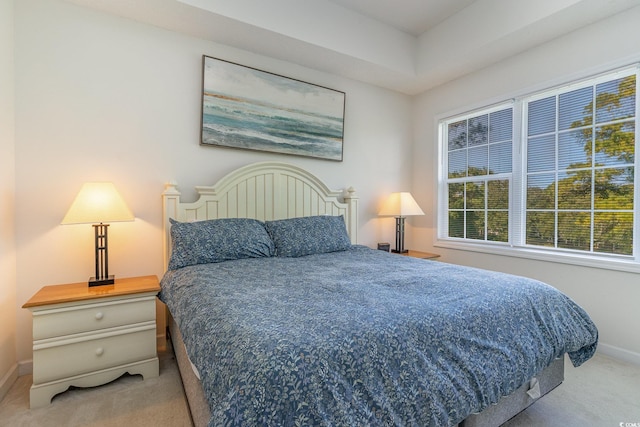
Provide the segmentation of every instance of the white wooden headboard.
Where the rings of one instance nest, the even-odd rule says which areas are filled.
[[[180,203],[180,194],[176,183],[166,183],[163,195],[163,225],[164,267],[166,271],[170,255],[171,247],[169,218],[184,222],[223,218],[251,218],[264,221],[315,215],[343,215],[352,244],[357,242],[358,220],[358,200],[352,187],[344,191],[331,191],[320,179],[301,168],[290,164],[275,162],[261,162],[242,167],[228,174],[212,186],[197,186],[198,200],[192,203]]]

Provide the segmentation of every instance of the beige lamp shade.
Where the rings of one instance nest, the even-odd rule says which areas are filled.
[[[75,199],[61,223],[63,224],[102,223],[106,223],[124,221],[133,221],[135,217],[111,182],[95,182],[84,184]]]
[[[379,213],[380,216],[392,216],[401,217],[419,215],[424,215],[424,213],[415,200],[409,192],[397,192],[391,194],[386,201]]]

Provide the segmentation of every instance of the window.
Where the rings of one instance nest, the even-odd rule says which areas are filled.
[[[448,123],[446,127],[446,135],[448,158],[448,237],[508,242],[509,191],[512,167],[513,109],[509,107],[494,111],[490,111]]]
[[[462,243],[499,245],[510,247],[592,256],[612,256],[633,258],[638,256],[634,239],[637,217],[635,167],[636,163],[637,99],[638,71],[634,68],[619,71],[568,86],[520,98],[511,103],[484,109],[439,121],[439,131],[443,157],[441,169],[438,235],[441,240]]]

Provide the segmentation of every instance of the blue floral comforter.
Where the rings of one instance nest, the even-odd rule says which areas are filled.
[[[189,356],[198,369],[212,414],[210,426],[286,426],[309,425],[346,426],[450,426],[508,395],[566,352],[576,367],[594,354],[598,336],[596,327],[582,308],[552,287],[530,279],[493,272],[399,256],[355,245],[351,250],[293,258],[254,258],[191,266],[167,272],[162,281],[161,299],[167,304],[182,333]]]

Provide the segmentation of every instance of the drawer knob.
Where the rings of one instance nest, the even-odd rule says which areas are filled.
[[[97,356],[103,356],[101,355],[105,352],[104,351],[102,347],[98,347],[95,352]]]
[[[95,315],[96,320],[101,320],[104,316],[102,312],[97,312]]]

